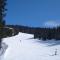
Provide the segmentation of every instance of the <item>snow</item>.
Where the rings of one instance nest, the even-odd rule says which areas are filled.
[[[0,60],[60,60],[60,41],[55,41],[54,39],[52,40],[44,41],[36,39],[33,39],[34,35],[23,33],[20,32],[18,35],[11,37],[5,38],[3,39],[3,43],[4,43],[8,45],[8,47],[3,55],[3,59]],[[56,56],[55,54],[56,52]]]
[[[50,28],[52,28],[60,26],[60,23],[57,21],[49,20],[45,22],[44,21],[43,27]]]

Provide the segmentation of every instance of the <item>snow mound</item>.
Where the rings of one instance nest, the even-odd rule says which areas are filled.
[[[0,59],[3,60],[4,56],[4,54],[8,46],[9,45],[7,45],[4,43],[2,43],[2,46],[0,50]]]
[[[2,43],[2,46],[0,50],[0,56],[3,55],[6,50],[8,46],[9,45],[7,45],[4,43]]]

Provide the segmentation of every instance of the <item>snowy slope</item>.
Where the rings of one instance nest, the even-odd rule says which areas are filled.
[[[21,33],[20,33],[17,35],[12,37],[6,38],[3,39],[3,43],[4,41],[8,46],[7,51],[6,49],[6,53],[5,51],[3,58],[4,56],[3,60],[60,60],[60,41],[53,41],[55,40],[49,41],[42,41],[37,39],[33,39],[34,36],[29,34]],[[57,53],[56,54],[58,55],[55,55],[55,53],[56,51]]]

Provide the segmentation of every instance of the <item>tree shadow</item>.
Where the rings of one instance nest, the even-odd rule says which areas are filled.
[[[32,38],[27,38],[30,39],[34,39],[34,37],[30,37]]]
[[[36,42],[47,45],[47,46],[51,46],[60,45],[60,40],[45,40],[47,41],[40,40],[36,40]]]

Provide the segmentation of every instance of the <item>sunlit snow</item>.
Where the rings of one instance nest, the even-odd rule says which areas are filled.
[[[12,37],[6,38],[3,39],[3,42],[8,45],[8,47],[3,55],[4,56],[0,56],[4,58],[1,60],[60,60],[60,41],[56,41],[52,40],[51,42],[51,40],[47,41],[37,40],[39,39],[33,39],[34,36],[29,34],[24,33],[20,33],[17,35]],[[55,54],[56,50],[57,52],[55,56]]]

